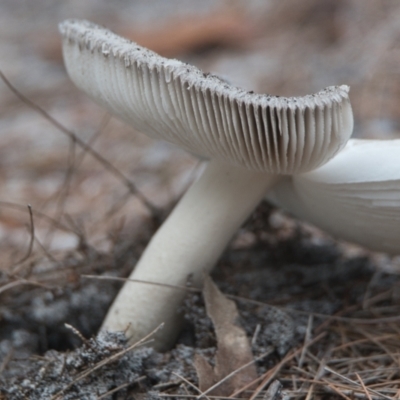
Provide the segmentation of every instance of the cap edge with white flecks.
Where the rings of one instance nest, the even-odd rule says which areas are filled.
[[[329,160],[343,147],[352,133],[353,121],[347,86],[331,86],[315,94],[301,97],[283,97],[251,93],[228,84],[214,75],[204,73],[197,68],[179,61],[162,57],[157,54],[88,21],[68,20],[60,24],[60,31],[63,37],[63,52],[67,70],[74,83],[96,101],[137,129],[152,137],[173,143],[193,153],[252,169],[273,173],[288,174],[303,172],[313,169]]]

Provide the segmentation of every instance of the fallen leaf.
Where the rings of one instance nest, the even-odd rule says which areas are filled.
[[[254,363],[240,370],[238,370],[246,364],[251,363],[254,359],[251,350],[250,342],[243,328],[238,325],[239,316],[235,303],[224,296],[215,285],[209,277],[206,277],[204,284],[203,295],[208,316],[209,316],[213,323],[217,339],[217,352],[215,358],[215,367],[210,366],[208,362],[200,355],[196,356],[195,361],[195,365],[199,380],[199,388],[203,392],[222,381],[210,394],[222,396],[228,396],[245,385],[253,381],[258,377]],[[239,371],[224,381],[227,376],[237,370]]]
[[[194,360],[194,364],[198,378],[199,382],[199,389],[203,392],[214,385],[217,381],[213,368],[203,356],[199,354],[195,354]]]

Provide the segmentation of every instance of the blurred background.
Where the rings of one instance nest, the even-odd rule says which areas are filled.
[[[206,72],[215,73],[248,90],[285,96],[299,96],[317,91],[329,85],[346,84],[351,86],[351,96],[355,117],[355,137],[391,139],[400,137],[400,2],[396,0],[268,0],[225,1],[205,0],[62,0],[0,0],[0,69],[17,89],[86,141],[135,183],[147,198],[158,207],[165,209],[175,202],[198,172],[200,161],[168,144],[152,141],[109,116],[72,85],[64,70],[57,24],[67,18],[84,18],[105,26],[167,57],[177,58],[197,66]],[[83,235],[96,247],[107,250],[114,233],[137,231],[148,210],[101,164],[80,149],[44,118],[21,101],[0,80],[0,249],[3,255],[1,262],[8,263],[29,241],[29,216],[26,205],[31,204],[34,211],[35,234],[38,244],[34,247],[47,254],[49,250],[62,252],[75,247]],[[47,216],[61,222],[62,227],[50,221]]]

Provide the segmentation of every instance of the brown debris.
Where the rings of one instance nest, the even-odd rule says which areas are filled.
[[[201,391],[214,395],[227,396],[257,378],[256,368],[252,362],[254,358],[252,354],[249,340],[244,330],[238,325],[239,321],[239,315],[235,303],[224,296],[215,285],[209,277],[206,277],[203,292],[207,313],[213,323],[217,339],[217,352],[215,358],[215,366],[213,369],[202,356],[198,355],[195,359],[196,368],[199,378],[199,387]],[[247,367],[243,368],[245,364],[249,364]],[[225,379],[230,375],[230,379]],[[234,371],[238,372],[232,375]],[[215,387],[212,391],[209,389]]]
[[[126,37],[136,42],[142,46],[146,47],[165,57],[175,57],[181,54],[192,52],[216,46],[225,46],[237,48],[245,46],[256,34],[256,29],[251,23],[250,19],[244,14],[229,8],[223,8],[218,12],[203,16],[195,16],[168,21],[163,26],[144,30],[141,30],[129,27],[123,27],[117,31],[121,36]]]
[[[183,18],[171,19],[160,25],[145,28],[128,26],[120,23],[114,23],[116,33],[133,41],[165,57],[176,57],[183,54],[220,46],[235,48],[243,48],[258,35],[259,30],[245,14],[230,7],[225,7],[214,13],[205,15],[195,15]],[[61,45],[56,31],[52,36],[43,32],[33,38],[38,50],[45,58],[54,62],[62,62]]]

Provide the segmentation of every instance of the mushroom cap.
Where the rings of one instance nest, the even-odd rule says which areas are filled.
[[[127,122],[136,129],[152,137],[173,143],[195,154],[255,170],[284,174],[289,174],[309,171],[328,161],[345,145],[352,132],[353,120],[347,86],[331,86],[316,94],[289,98],[251,93],[228,84],[214,75],[205,74],[197,68],[176,60],[164,58],[138,45],[88,21],[68,20],[60,24],[60,31],[63,37],[63,51],[66,68],[72,81],[96,102]]]
[[[394,254],[400,254],[400,140],[350,140],[346,146],[338,155],[323,166],[311,172],[298,175],[280,182],[268,193],[268,197],[271,201],[297,216],[314,224],[340,238],[363,245],[373,250],[382,251]]]

